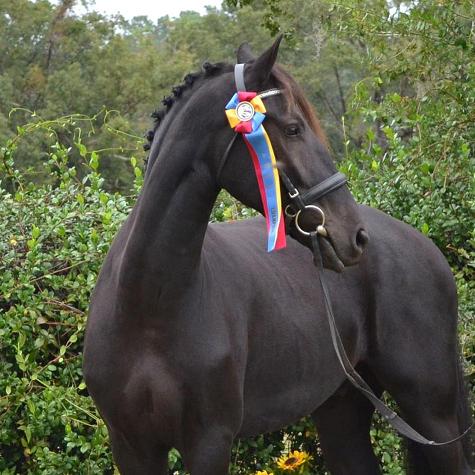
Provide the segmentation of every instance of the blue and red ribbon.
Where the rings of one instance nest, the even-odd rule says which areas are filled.
[[[226,106],[226,114],[231,127],[237,132],[241,133],[251,156],[257,179],[267,225],[268,238],[267,247],[268,252],[286,247],[286,240],[279,177],[274,151],[268,135],[263,125],[266,110],[261,98],[254,92],[245,92],[239,91],[234,95]],[[254,112],[251,119],[243,121],[238,117],[237,108],[241,102],[247,102],[252,105]]]

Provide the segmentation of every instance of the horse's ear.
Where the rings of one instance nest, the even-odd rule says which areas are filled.
[[[255,59],[255,58],[252,53],[251,50],[249,43],[245,42],[239,46],[239,47],[237,51],[237,62],[240,63],[246,63],[251,61]]]
[[[279,35],[276,39],[272,46],[259,56],[252,65],[250,74],[252,77],[252,82],[256,82],[260,86],[266,83],[269,78],[272,68],[275,64],[280,44],[284,35]]]

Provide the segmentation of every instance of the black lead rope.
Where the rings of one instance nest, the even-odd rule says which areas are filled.
[[[315,231],[310,234],[314,259],[314,263],[317,268],[317,272],[322,290],[333,346],[338,359],[347,379],[365,396],[396,431],[409,439],[424,445],[435,446],[443,446],[451,444],[460,440],[468,434],[474,425],[473,423],[461,434],[455,438],[448,441],[438,442],[425,438],[408,424],[392,410],[380,399],[376,396],[371,388],[355,369],[349,360],[340,336],[333,313],[329,292],[324,279],[323,272],[323,266],[318,233]]]

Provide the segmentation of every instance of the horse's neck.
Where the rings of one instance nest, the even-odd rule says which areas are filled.
[[[122,260],[122,273],[132,272],[133,282],[124,275],[125,279],[132,285],[140,285],[137,279],[151,286],[180,288],[187,285],[199,268],[202,246],[211,210],[217,194],[217,190],[206,173],[199,173],[192,167],[181,167],[173,165],[152,171],[145,185],[139,201],[131,217]]]

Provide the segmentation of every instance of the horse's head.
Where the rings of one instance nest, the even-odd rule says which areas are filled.
[[[287,209],[286,232],[303,244],[310,247],[309,233],[319,230],[324,266],[339,271],[358,262],[368,240],[356,203],[337,171],[328,151],[319,123],[303,93],[291,76],[275,64],[280,38],[259,57],[253,58],[246,43],[238,49],[238,63],[243,64],[237,77],[235,68],[227,65],[207,65],[204,74],[192,78],[193,84],[177,91],[177,97],[183,97],[164,119],[158,135],[153,141],[148,173],[162,148],[161,155],[166,155],[172,148],[185,150],[192,158],[190,165],[201,177],[203,181],[218,189],[223,188],[246,205],[264,213],[262,194],[262,180],[256,179],[255,157],[251,161],[251,154],[241,134],[233,131],[224,110],[239,87],[248,91],[261,92],[273,89],[276,94],[264,95],[262,102],[265,106],[265,119],[263,123],[275,153],[275,164],[283,184],[281,209]],[[245,104],[240,112],[244,118],[249,111]],[[294,185],[299,191],[299,197],[292,199],[295,191]],[[298,208],[304,208],[303,203],[311,206],[301,210],[297,217]]]
[[[357,205],[337,171],[327,148],[325,138],[310,105],[297,84],[281,67],[274,66],[280,41],[280,37],[273,45],[258,58],[253,58],[246,43],[240,47],[238,53],[238,63],[244,63],[244,81],[248,91],[266,91],[270,89],[279,89],[283,93],[264,98],[266,111],[264,124],[274,149],[282,185],[283,206],[287,212],[287,232],[303,244],[310,246],[308,232],[316,231],[325,219],[321,242],[324,266],[339,271],[345,266],[356,264],[362,254],[368,239]],[[220,143],[218,157],[218,183],[246,205],[263,212],[261,197],[256,182],[255,171],[243,140],[238,137],[230,149],[225,152],[233,134],[229,132],[220,134]],[[236,86],[233,74],[226,74],[223,78],[224,99],[230,98]],[[298,197],[292,200],[289,195],[295,194],[295,190],[289,190],[294,185],[309,206],[294,219],[299,207]],[[322,184],[326,180],[322,190],[314,185]]]

